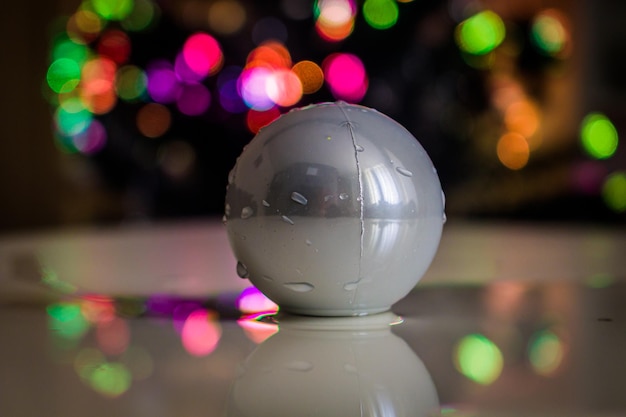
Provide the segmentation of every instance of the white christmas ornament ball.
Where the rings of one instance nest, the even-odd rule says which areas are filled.
[[[443,192],[434,166],[422,146],[403,126],[375,110],[342,102],[313,105],[290,111],[259,131],[238,159],[229,176],[225,208],[225,222],[230,243],[236,258],[238,276],[249,279],[260,291],[286,311],[298,314],[325,316],[361,315],[385,311],[409,292],[426,272],[437,250],[445,220]]]

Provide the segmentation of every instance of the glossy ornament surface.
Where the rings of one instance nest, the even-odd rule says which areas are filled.
[[[224,218],[231,245],[238,262],[237,271],[242,278],[247,278],[283,310],[306,315],[337,316],[361,315],[385,311],[409,292],[424,274],[436,253],[445,219],[443,194],[435,168],[422,146],[405,128],[390,118],[373,109],[341,102],[314,105],[290,111],[262,129],[244,150],[229,175]]]

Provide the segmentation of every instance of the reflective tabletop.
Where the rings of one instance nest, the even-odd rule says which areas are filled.
[[[626,324],[624,260],[626,237],[625,231],[579,226],[448,222],[439,251],[423,280],[389,312],[360,317],[320,318],[284,314],[237,274],[223,227],[218,219],[199,222],[133,225],[108,228],[54,231],[0,237],[0,416],[378,416],[617,416],[626,414]]]

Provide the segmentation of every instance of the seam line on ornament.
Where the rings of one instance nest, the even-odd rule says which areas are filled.
[[[359,241],[359,252],[358,273],[356,281],[351,283],[356,284],[351,302],[352,305],[356,301],[358,290],[358,283],[362,280],[361,271],[364,247],[364,233],[365,229],[364,224],[364,208],[363,193],[362,174],[359,159],[359,154],[355,136],[353,123],[350,119],[341,102],[340,102],[338,106],[345,119],[345,124],[348,128],[353,147],[357,174],[358,193],[359,211],[360,236]]]

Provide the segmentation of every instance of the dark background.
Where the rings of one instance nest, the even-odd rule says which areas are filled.
[[[435,1],[398,3],[400,13],[397,25],[384,31],[368,27],[359,10],[353,34],[342,42],[324,42],[315,34],[313,16],[297,21],[285,16],[280,0],[267,2],[240,1],[247,11],[247,22],[237,34],[216,37],[223,46],[226,65],[244,65],[247,53],[255,46],[250,36],[256,20],[271,16],[280,19],[288,30],[286,43],[294,62],[305,59],[320,63],[329,53],[343,51],[360,56],[369,75],[369,89],[360,104],[373,107],[399,121],[419,139],[437,167],[447,199],[448,218],[518,220],[624,225],[625,213],[609,209],[601,196],[602,183],[609,174],[626,170],[626,154],[621,143],[613,157],[599,162],[586,155],[579,142],[580,123],[586,114],[594,110],[608,115],[620,133],[624,129],[626,85],[625,29],[626,5],[619,1],[483,1],[483,7],[497,12],[507,24],[507,38],[494,53],[495,66],[480,69],[460,52],[454,38],[460,9],[476,6],[469,1]],[[215,99],[204,116],[190,117],[172,112],[174,119],[168,132],[156,140],[147,140],[133,129],[136,104],[119,103],[111,112],[99,117],[110,135],[105,148],[92,156],[65,152],[55,144],[45,80],[51,42],[63,18],[73,14],[79,2],[60,0],[36,3],[5,1],[0,18],[2,100],[0,106],[0,232],[89,224],[117,224],[121,222],[221,216],[227,174],[244,145],[254,137],[245,124],[245,114],[228,114]],[[541,146],[531,152],[528,164],[520,170],[509,170],[499,162],[494,148],[503,128],[503,118],[494,105],[494,91],[503,78],[519,87],[536,106],[540,114]],[[130,62],[140,67],[160,56],[171,60],[189,34],[201,29],[183,18],[186,3],[209,3],[202,0],[157,1],[162,14],[151,30],[130,35],[133,47]],[[537,12],[556,7],[570,22],[571,51],[565,57],[553,58],[540,53],[529,41],[530,24]],[[187,143],[193,157],[183,174],[172,175],[171,166],[190,154],[179,155],[171,143]],[[335,99],[325,85],[316,93],[305,96],[296,106]],[[590,183],[592,187],[580,188],[580,181]],[[214,87],[215,80],[207,79],[208,88]],[[164,149],[173,151],[164,159]]]

